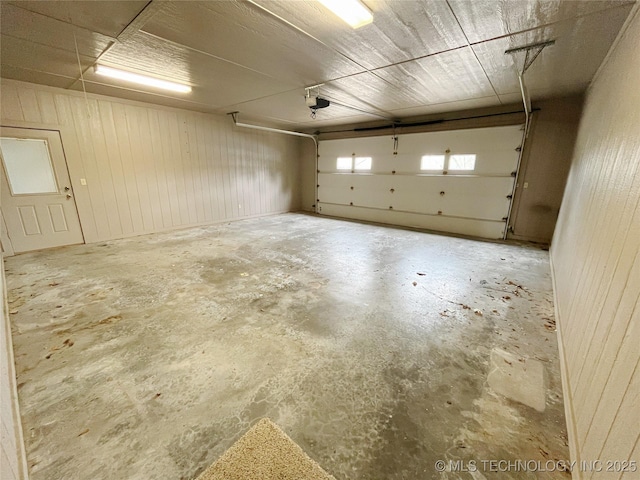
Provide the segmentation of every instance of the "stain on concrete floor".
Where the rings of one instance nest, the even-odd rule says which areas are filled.
[[[467,240],[298,214],[288,214],[219,225],[21,255],[6,259],[7,283],[24,431],[32,480],[73,479],[194,479],[261,417],[269,416],[320,465],[338,479],[445,479],[570,478],[559,472],[436,472],[436,460],[568,460],[556,336],[552,328],[553,304],[547,252],[539,249]],[[494,348],[523,363],[531,359],[544,365],[546,409],[542,412],[494,392],[487,382]]]

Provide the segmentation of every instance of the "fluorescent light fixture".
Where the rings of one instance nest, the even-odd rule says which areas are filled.
[[[96,65],[95,70],[96,74],[118,79],[130,82],[158,88],[183,93],[187,93],[191,92],[191,87],[187,85],[172,82],[130,72],[101,65]]]
[[[373,20],[373,15],[369,9],[359,0],[317,0],[322,4],[343,20],[348,24],[355,29],[371,23]]]

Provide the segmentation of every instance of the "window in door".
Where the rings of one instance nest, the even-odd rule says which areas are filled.
[[[26,195],[58,193],[58,188],[47,142],[41,139],[25,139],[2,137],[0,141],[3,163],[12,195]]]

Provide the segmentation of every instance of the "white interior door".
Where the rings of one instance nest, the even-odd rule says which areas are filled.
[[[318,210],[321,214],[497,239],[503,237],[510,206],[523,130],[521,125],[399,135],[396,144],[390,135],[349,139],[319,141]]]
[[[0,155],[2,159],[0,194],[2,214],[6,224],[8,236],[15,253],[73,244],[84,243],[59,132],[55,131],[2,127],[0,131]]]

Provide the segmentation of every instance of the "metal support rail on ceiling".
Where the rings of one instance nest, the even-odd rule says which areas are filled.
[[[237,117],[239,115],[239,111],[227,113],[231,115],[235,126],[253,129],[267,131],[275,133],[287,134],[290,135],[304,137],[313,139],[317,146],[317,138],[315,135],[299,132],[256,125],[247,124],[238,122]]]
[[[510,225],[514,200],[519,178],[521,164],[526,142],[528,136],[531,123],[531,115],[532,113],[531,100],[525,85],[524,75],[545,47],[555,44],[555,40],[541,42],[509,49],[504,52],[506,54],[512,54],[524,51],[526,52],[522,70],[518,72],[518,79],[523,105],[525,112],[525,125],[523,134],[523,138],[518,157],[513,187],[510,198],[511,198],[503,236],[503,240],[506,240],[510,230],[514,231]]]
[[[318,200],[318,159],[319,155],[318,148],[318,139],[316,135],[309,134],[287,130],[274,128],[242,123],[238,121],[239,111],[227,113],[232,117],[235,126],[240,127],[265,131],[270,132],[302,137],[306,138],[310,138],[314,141],[315,149],[315,202],[315,211],[318,212],[317,198]]]

